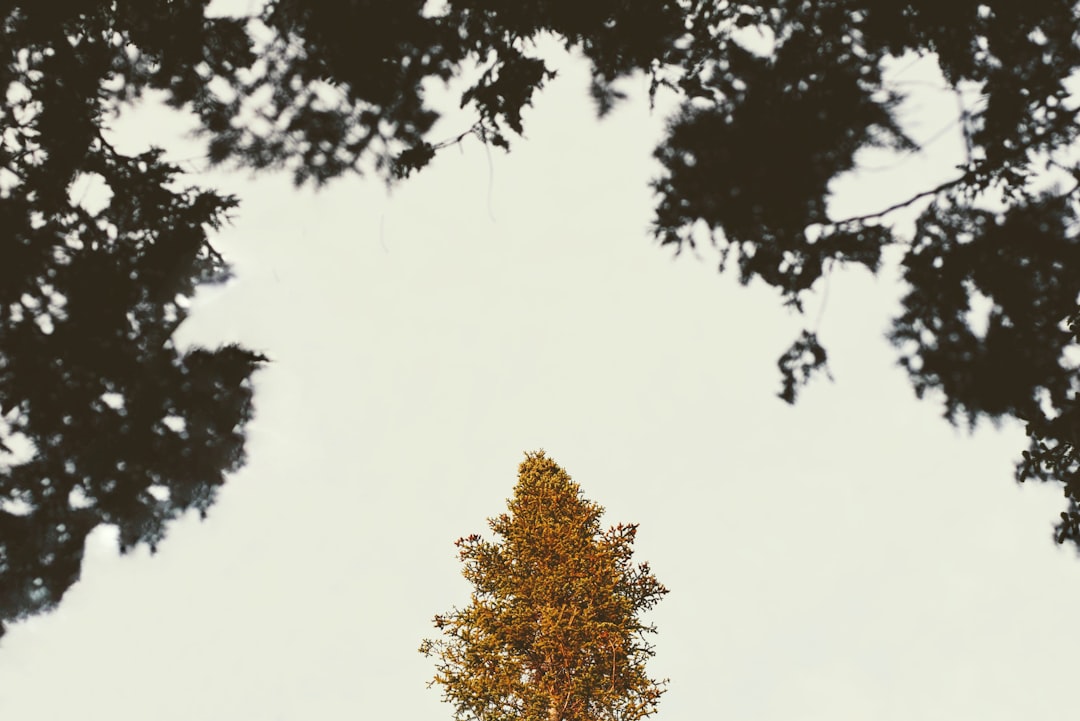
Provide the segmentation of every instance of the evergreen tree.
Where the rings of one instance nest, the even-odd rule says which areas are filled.
[[[435,617],[435,627],[442,631],[442,639],[424,641],[420,651],[437,659],[437,673],[432,683],[442,685],[446,699],[454,704],[456,718],[484,721],[633,721],[654,714],[665,683],[648,677],[644,665],[654,652],[646,637],[656,630],[638,617],[668,593],[645,565],[630,562],[637,525],[619,524],[603,532],[600,523],[603,508],[583,498],[579,486],[542,451],[526,455],[519,468],[519,479],[505,513],[488,520],[496,541],[486,541],[476,534],[457,540],[465,576],[475,588],[469,606]]]

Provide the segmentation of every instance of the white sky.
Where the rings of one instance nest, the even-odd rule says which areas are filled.
[[[214,241],[236,263],[237,281],[200,294],[183,338],[210,345],[239,340],[275,359],[258,377],[257,419],[250,428],[250,463],[230,480],[205,523],[193,517],[176,524],[157,555],[118,557],[108,530],[92,536],[82,578],[55,613],[13,627],[0,648],[0,718],[7,720],[299,721],[374,718],[450,720],[452,708],[425,686],[434,666],[416,652],[434,614],[468,601],[452,542],[503,510],[524,451],[544,447],[608,511],[607,522],[640,522],[638,553],[672,591],[649,618],[659,625],[652,673],[672,679],[657,719],[948,721],[1056,718],[1075,703],[1075,667],[1067,633],[1080,599],[1080,566],[1074,554],[1051,543],[1051,524],[1064,503],[1057,488],[1014,485],[1011,464],[1025,443],[1019,428],[965,434],[946,425],[935,402],[917,402],[883,334],[901,291],[894,271],[834,273],[820,331],[836,382],[818,381],[792,409],[778,399],[777,358],[803,327],[772,291],[717,275],[710,249],[674,260],[650,240],[652,153],[663,119],[643,102],[644,81],[629,86],[638,97],[601,122],[594,120],[581,67],[573,66],[543,94],[511,156],[469,143],[388,194],[377,180],[342,179],[318,194],[293,188],[286,177],[210,176],[244,198],[237,221]],[[878,209],[947,176],[958,159],[956,133],[946,133],[924,154],[861,176],[838,187],[837,213]],[[956,99],[928,95],[904,111],[931,117],[911,132],[926,139],[948,123]],[[144,120],[125,135],[169,143],[165,119]],[[808,304],[808,324],[817,316],[821,295]]]

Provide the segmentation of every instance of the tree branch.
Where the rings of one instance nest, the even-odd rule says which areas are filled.
[[[941,184],[934,188],[920,192],[905,200],[894,204],[879,211],[863,215],[849,217],[838,221],[830,221],[829,225],[838,226],[860,223],[870,220],[880,218],[891,213],[909,206],[923,198],[935,195],[958,185],[968,177],[964,175]]]

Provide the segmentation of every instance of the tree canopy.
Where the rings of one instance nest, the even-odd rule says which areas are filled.
[[[639,614],[655,605],[668,591],[650,572],[648,564],[632,564],[632,546],[638,526],[619,524],[603,532],[600,525],[603,508],[583,498],[579,485],[542,451],[527,455],[519,467],[519,476],[507,512],[488,521],[497,540],[488,542],[475,534],[457,540],[464,576],[475,587],[469,605],[434,618],[443,638],[423,642],[421,652],[438,660],[434,682],[443,688],[445,698],[455,705],[455,718],[485,721],[588,721],[605,718],[633,721],[654,714],[664,685],[646,675],[645,663],[654,652],[646,637],[656,629],[640,621]]]
[[[620,100],[619,78],[645,72],[652,91],[673,90],[682,101],[659,145],[654,232],[660,244],[676,249],[712,244],[722,265],[733,258],[743,283],[761,279],[796,310],[825,277],[847,265],[878,271],[888,248],[900,256],[908,293],[888,332],[917,393],[941,397],[950,421],[1021,418],[1032,436],[1016,475],[1062,482],[1068,502],[1056,538],[1080,544],[1080,412],[1077,408],[1080,269],[1077,233],[1077,102],[1069,90],[1080,61],[1077,14],[1072,0],[982,3],[969,0],[783,0],[767,3],[685,0],[508,3],[479,0],[266,1],[251,15],[210,14],[209,0],[0,0],[0,114],[0,409],[4,443],[29,447],[29,460],[11,454],[0,472],[0,623],[53,606],[78,576],[83,538],[100,522],[119,526],[122,547],[160,541],[166,521],[191,506],[206,511],[216,487],[242,460],[244,422],[251,416],[251,373],[264,357],[236,346],[180,352],[169,340],[196,285],[226,279],[228,269],[209,241],[237,200],[189,184],[157,149],[129,156],[110,143],[111,120],[148,92],[198,119],[209,162],[291,171],[297,182],[320,184],[352,171],[398,180],[426,166],[442,148],[472,138],[507,150],[525,128],[527,108],[557,71],[535,44],[552,36],[590,64],[592,97],[601,116]],[[829,215],[830,184],[869,147],[918,150],[895,113],[907,93],[884,78],[884,64],[910,52],[935,57],[945,81],[965,103],[958,124],[968,155],[951,180],[906,198],[884,199],[880,212],[845,219]],[[783,399],[793,403],[802,384],[827,367],[827,351],[809,326],[779,360]],[[454,79],[474,121],[449,137],[431,137],[438,113],[425,92],[428,83]],[[924,203],[914,234],[904,235],[890,223],[894,211]],[[108,199],[98,208],[75,190],[97,182]],[[764,51],[743,42],[749,32],[766,42]]]

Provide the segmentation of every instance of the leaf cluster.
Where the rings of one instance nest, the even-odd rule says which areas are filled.
[[[1026,419],[1033,442],[1017,475],[1061,480],[1072,509],[1079,499],[1072,470],[1079,438],[1072,425],[1080,383],[1075,359],[1076,336],[1064,328],[1080,304],[1077,137],[1077,105],[1067,86],[1080,67],[1079,19],[1072,0],[1039,0],[1029,3],[824,0],[785,0],[766,4],[699,2],[686,7],[689,35],[668,60],[677,70],[664,80],[686,97],[655,154],[664,168],[655,185],[658,197],[654,228],[658,240],[679,250],[707,240],[719,250],[721,269],[734,252],[743,284],[759,279],[776,288],[788,304],[801,311],[803,295],[832,269],[854,264],[876,272],[886,247],[900,251],[908,292],[889,332],[919,397],[931,390],[941,394],[948,420],[1014,417]],[[883,65],[907,53],[932,54],[962,105],[956,131],[965,140],[967,157],[952,180],[863,216],[837,219],[827,212],[831,181],[855,166],[861,149],[882,146],[906,152],[920,150],[895,115],[910,90],[884,76]],[[779,361],[784,382],[781,398],[793,403],[799,387],[824,366],[827,355],[815,329],[806,329]],[[891,213],[926,201],[912,237],[902,237],[887,221]],[[1056,537],[1078,541],[1075,523]],[[748,34],[772,48],[750,50]],[[1048,168],[1059,185],[1047,188]]]
[[[102,131],[117,107],[145,90],[159,89],[196,102],[203,90],[198,74],[209,48],[235,32],[235,23],[205,19],[202,3],[49,3],[0,5],[0,36],[4,38],[0,82],[8,101],[0,107],[0,379],[0,624],[53,608],[80,575],[85,538],[101,523],[116,526],[122,552],[144,542],[153,550],[164,536],[166,523],[191,508],[205,514],[225,476],[243,463],[243,427],[252,414],[252,372],[265,357],[238,347],[180,350],[171,341],[199,284],[226,282],[229,270],[207,236],[224,224],[236,199],[179,183],[180,169],[164,161],[159,149],[132,156],[116,151]]]

